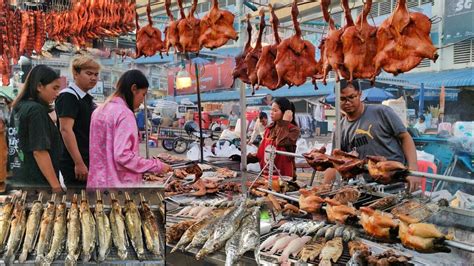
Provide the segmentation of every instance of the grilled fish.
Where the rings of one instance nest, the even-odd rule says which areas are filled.
[[[43,194],[40,192],[38,199],[32,203],[32,206],[27,219],[25,237],[22,248],[22,251],[19,257],[19,263],[23,263],[26,261],[28,254],[32,252],[34,248],[34,245],[38,235],[40,222],[43,209],[42,198]]]
[[[95,248],[96,242],[96,223],[92,213],[91,213],[87,197],[85,192],[83,189],[81,198],[80,209],[81,232],[82,231],[81,237],[82,241],[81,240],[82,246],[82,258],[83,262],[88,262],[91,258],[93,254]]]
[[[250,210],[252,212],[242,220],[241,229],[242,227],[242,235],[240,239],[239,247],[238,252],[238,256],[242,256],[246,251],[253,250],[257,249],[260,241],[260,235],[258,230],[258,226],[260,213],[260,207],[255,207]]]
[[[267,238],[264,242],[260,244],[260,250],[264,251],[265,250],[268,248],[269,248],[279,239],[283,237],[289,235],[286,233],[277,233],[279,234],[275,234]]]
[[[196,255],[196,259],[198,260],[202,258],[206,255],[211,253],[221,248],[232,235],[236,232],[240,225],[242,219],[245,213],[246,206],[244,200],[235,210],[228,214],[223,217],[216,226],[214,231],[206,242],[203,247]]]
[[[140,215],[136,205],[130,198],[129,193],[125,192],[126,201],[125,204],[125,221],[127,229],[128,235],[132,243],[134,249],[137,254],[138,259],[141,261],[144,259],[144,246],[142,234],[141,229],[142,225]]]
[[[110,250],[112,243],[112,236],[111,227],[109,219],[105,213],[102,199],[99,189],[96,192],[96,200],[97,198],[94,215],[96,222],[97,227],[98,255],[98,261],[101,262],[105,260]]]
[[[71,204],[67,217],[67,256],[65,260],[65,265],[69,266],[76,265],[80,252],[81,228],[80,212],[77,200],[77,194],[74,194],[72,199]]]
[[[188,251],[191,249],[196,247],[201,246],[206,243],[206,242],[210,237],[216,227],[219,223],[224,217],[226,215],[233,210],[235,210],[235,207],[232,207],[228,213],[223,215],[217,215],[212,217],[212,218],[207,225],[206,225],[196,233],[191,242],[184,250]]]
[[[315,258],[318,257],[321,251],[325,244],[325,242],[314,242],[305,245],[299,254],[300,258],[299,261],[303,262],[314,261]]]
[[[56,206],[55,217],[53,228],[53,233],[51,245],[48,253],[45,258],[45,264],[50,265],[63,251],[66,238],[66,229],[67,225],[66,214],[67,210],[66,205],[66,195],[63,196],[62,202]]]
[[[40,230],[37,244],[36,245],[36,263],[40,264],[44,261],[44,257],[48,252],[48,250],[52,234],[53,227],[54,223],[55,211],[55,200],[56,194],[53,194],[50,201],[49,200],[43,212],[41,221],[40,226]]]
[[[343,249],[342,238],[338,237],[327,242],[321,251],[320,256],[319,254],[320,261],[321,259],[319,266],[330,266],[332,265],[331,261],[335,264],[339,258],[342,254],[343,253]]]
[[[26,196],[26,192],[24,192],[20,201],[16,202],[13,211],[11,223],[10,232],[6,247],[6,251],[4,257],[5,265],[12,265],[14,261],[16,254],[20,247],[20,243],[22,240],[25,232],[26,226],[26,221],[27,219],[25,205]]]
[[[120,204],[113,193],[111,193],[112,204],[111,205],[110,219],[112,235],[113,242],[118,251],[118,256],[124,261],[127,257],[127,252],[128,242],[125,223],[125,219],[122,213],[122,208]]]
[[[241,240],[243,227],[240,227],[234,235],[226,242],[225,249],[226,257],[225,266],[230,266],[235,265],[235,264],[239,257],[238,255],[239,249],[239,244]]]
[[[296,256],[301,250],[304,246],[305,244],[311,240],[311,236],[302,236],[304,237],[297,238],[291,241],[283,251],[281,256],[279,257],[279,261],[280,263],[284,263],[288,262],[288,259],[290,255]]]
[[[192,241],[197,232],[203,228],[207,225],[212,221],[214,217],[210,216],[211,217],[207,217],[200,219],[200,220],[189,227],[182,236],[176,245],[171,251],[171,253],[172,253],[179,249],[184,249],[184,247]]]
[[[160,233],[157,221],[155,216],[151,210],[149,205],[145,198],[140,193],[141,201],[140,207],[140,212],[142,220],[142,225],[143,231],[145,238],[146,247],[152,254],[157,255],[161,255],[161,250]]]
[[[16,198],[14,195],[11,201],[7,202],[3,205],[1,210],[0,213],[0,252],[3,252],[6,243],[8,239],[8,237],[13,210],[16,202]]]

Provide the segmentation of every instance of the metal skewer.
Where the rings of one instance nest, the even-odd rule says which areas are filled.
[[[292,197],[276,192],[261,188],[257,188],[259,191],[274,195],[275,196],[289,200],[293,201],[294,202],[299,202],[299,199],[297,198]]]

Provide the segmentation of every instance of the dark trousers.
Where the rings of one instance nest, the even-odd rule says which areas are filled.
[[[75,174],[74,167],[74,163],[69,163],[61,162],[60,169],[61,173],[63,177],[66,188],[70,189],[73,188],[77,188],[81,189],[86,187],[87,181],[80,181],[76,179]]]

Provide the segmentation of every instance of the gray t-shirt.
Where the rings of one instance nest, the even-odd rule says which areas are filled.
[[[405,164],[406,161],[398,135],[408,131],[401,120],[397,115],[390,107],[382,105],[365,105],[365,110],[361,117],[357,120],[351,122],[344,118],[341,121],[341,150],[348,152],[355,150],[361,159],[365,159],[367,155],[374,155],[383,156],[390,160],[398,161]]]

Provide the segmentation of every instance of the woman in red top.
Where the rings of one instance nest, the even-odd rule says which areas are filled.
[[[263,169],[269,160],[270,154],[264,151],[271,150],[272,145],[277,150],[295,153],[296,149],[296,143],[301,131],[296,124],[294,115],[295,109],[294,105],[286,98],[277,98],[272,105],[270,116],[273,122],[266,128],[263,139],[256,154],[249,154],[247,158],[249,163],[254,163],[259,162],[261,168]],[[277,168],[281,176],[288,176],[296,178],[295,165],[295,161],[294,157],[276,155],[274,162],[275,168]],[[268,170],[265,170],[264,174],[268,174]],[[278,172],[274,169],[275,176]]]

